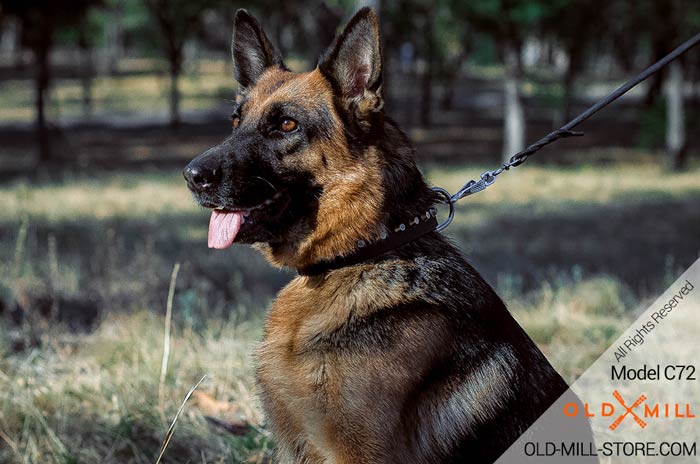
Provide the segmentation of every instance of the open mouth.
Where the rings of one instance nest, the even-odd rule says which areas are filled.
[[[253,207],[239,209],[228,208],[225,206],[217,206],[212,209],[212,213],[210,219],[208,234],[208,248],[223,249],[227,248],[233,244],[241,229],[247,222],[252,225],[255,221],[255,216],[266,208],[272,205],[282,196],[282,192],[277,192],[274,196]]]

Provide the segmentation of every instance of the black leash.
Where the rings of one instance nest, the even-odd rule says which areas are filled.
[[[498,175],[522,164],[532,155],[545,146],[563,138],[575,136],[582,136],[584,132],[574,132],[573,129],[611,103],[618,99],[630,90],[695,46],[700,44],[700,32],[664,57],[618,88],[613,92],[561,127],[545,136],[522,151],[512,156],[508,162],[504,163],[497,169],[483,172],[478,180],[471,180],[452,196],[445,190],[439,187],[433,188],[445,197],[450,209],[448,218],[436,228],[440,232],[450,224],[454,216],[454,203],[465,197],[482,191],[494,183]]]
[[[643,81],[695,46],[700,44],[700,32],[670,53],[618,88],[613,92],[561,127],[545,136],[522,151],[514,155],[497,169],[483,172],[478,180],[470,180],[458,191],[453,195],[441,187],[432,188],[445,198],[445,202],[449,208],[448,217],[443,223],[437,223],[436,212],[433,208],[420,217],[413,218],[408,224],[400,224],[393,232],[383,233],[378,241],[370,242],[359,240],[356,249],[348,255],[317,263],[297,270],[300,275],[309,276],[321,274],[331,270],[359,263],[390,251],[431,232],[444,230],[454,220],[454,204],[463,198],[484,190],[495,182],[498,175],[522,164],[532,155],[544,147],[560,139],[575,136],[582,136],[584,132],[574,132],[573,129],[605,107],[619,98]]]

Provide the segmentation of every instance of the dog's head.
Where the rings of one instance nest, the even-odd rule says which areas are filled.
[[[424,196],[427,189],[412,160],[412,153],[405,138],[384,116],[381,92],[382,72],[377,18],[372,10],[366,8],[358,12],[323,56],[314,71],[295,74],[286,68],[279,53],[272,45],[257,20],[241,9],[236,15],[232,51],[239,89],[232,115],[232,133],[223,142],[194,159],[183,171],[189,187],[202,207],[213,208],[209,229],[209,247],[225,248],[236,242],[257,244],[274,264],[299,267],[350,252],[359,239],[377,237],[390,223],[384,207],[403,190],[414,198]]]

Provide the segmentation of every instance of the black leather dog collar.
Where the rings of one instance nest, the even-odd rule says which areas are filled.
[[[391,232],[374,242],[358,241],[356,250],[350,254],[319,262],[297,270],[298,274],[304,276],[315,276],[336,269],[360,263],[388,252],[435,230],[438,225],[435,209],[431,209],[421,216],[417,216],[407,224],[401,224]]]

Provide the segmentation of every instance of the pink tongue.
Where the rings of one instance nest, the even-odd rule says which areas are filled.
[[[236,236],[239,231],[242,221],[242,213],[236,212],[216,210],[212,210],[212,214],[210,220],[208,236],[208,248],[223,249],[228,247],[233,243]]]

